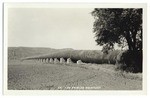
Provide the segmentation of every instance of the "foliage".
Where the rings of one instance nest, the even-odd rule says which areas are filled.
[[[98,45],[103,46],[103,51],[110,50],[114,49],[114,44],[118,44],[118,46],[123,48],[128,46],[128,49],[131,50],[135,51],[136,50],[142,50],[142,9],[140,8],[130,8],[125,9],[115,8],[95,8],[92,14],[94,17],[95,21],[93,27],[93,32],[95,33],[96,41]]]
[[[128,51],[125,51],[121,54],[119,62],[120,67],[119,65],[118,68],[118,69],[125,70],[125,71],[137,73],[138,72],[142,72],[142,52],[136,51],[132,51],[126,50]]]
[[[95,8],[92,14],[94,17],[95,21],[93,27],[93,32],[95,33],[96,41],[98,45],[103,46],[103,50],[102,51],[107,54],[109,50],[113,50],[115,44],[118,44],[118,47],[124,48],[128,47],[127,51],[123,52],[123,53],[118,55],[117,58],[119,62],[117,62],[120,66],[119,68],[123,70],[126,70],[134,72],[142,72],[142,9],[140,8],[128,8],[124,9],[120,8]]]

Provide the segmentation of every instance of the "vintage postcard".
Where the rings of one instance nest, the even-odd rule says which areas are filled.
[[[25,94],[58,94],[74,94],[78,91],[78,94],[113,94],[117,91],[121,94],[146,94],[146,72],[147,74],[146,66],[146,32],[146,4],[95,4],[89,3],[85,4],[75,3],[29,3],[4,3],[4,79],[4,94],[10,95]]]

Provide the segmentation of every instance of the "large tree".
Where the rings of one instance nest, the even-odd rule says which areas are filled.
[[[91,15],[93,15],[95,20],[93,28],[93,32],[95,33],[96,41],[98,45],[103,46],[103,50],[109,50],[114,49],[114,45],[117,44],[119,45],[117,46],[124,48],[124,47],[128,47],[129,50],[134,51],[142,50],[142,9],[140,8],[128,8],[124,9],[120,8],[95,8]]]

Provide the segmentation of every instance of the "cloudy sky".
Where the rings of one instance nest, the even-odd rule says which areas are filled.
[[[63,48],[84,49],[102,49],[98,46],[97,46],[95,41],[94,34],[92,31],[94,19],[91,15],[90,12],[94,9],[90,8],[9,8],[8,11],[8,46],[16,46],[37,47],[47,47],[59,49]]]

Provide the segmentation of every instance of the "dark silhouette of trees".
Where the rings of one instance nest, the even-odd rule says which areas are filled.
[[[120,9],[114,8],[116,9],[112,9],[106,8],[108,9],[95,8],[91,15],[93,15],[95,20],[94,25],[94,31],[96,39],[97,44],[103,46],[103,50],[109,50],[114,49],[114,44],[117,43],[119,47],[125,48],[127,45],[129,50],[134,50],[134,51],[138,50],[142,50],[142,9]]]
[[[92,16],[94,16],[95,22],[94,20],[93,31],[95,34],[96,41],[98,45],[103,46],[103,47],[102,51],[107,53],[109,51],[107,50],[112,50],[114,49],[114,45],[116,44],[119,46],[117,47],[125,48],[123,47],[128,47],[128,51],[123,54],[123,60],[126,65],[126,66],[130,66],[130,68],[135,68],[135,71],[142,71],[142,32],[143,34],[142,27],[142,8],[125,8],[127,9],[119,8],[95,8],[93,12],[92,11]]]

